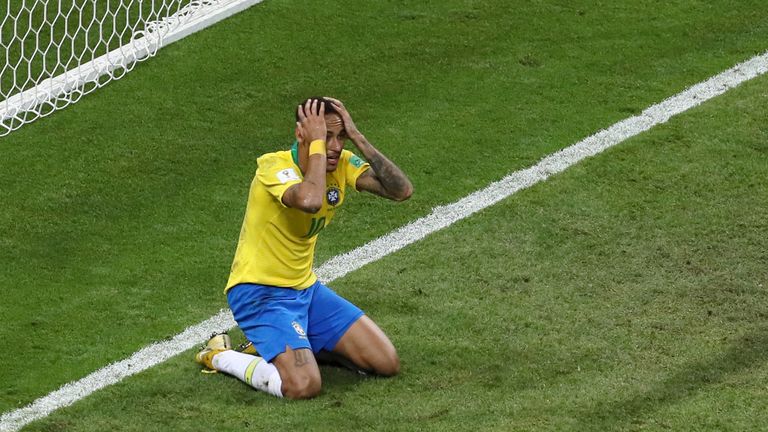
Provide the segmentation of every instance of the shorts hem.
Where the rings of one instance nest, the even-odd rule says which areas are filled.
[[[308,349],[314,352],[313,348],[312,348],[308,342],[306,346],[299,346],[293,347],[290,343],[286,343],[284,347],[276,352],[272,353],[268,353],[265,355],[260,352],[257,354],[260,356],[266,361],[270,363],[278,356],[286,352],[287,348],[289,348],[294,351],[300,349]],[[258,352],[258,347],[257,350]]]

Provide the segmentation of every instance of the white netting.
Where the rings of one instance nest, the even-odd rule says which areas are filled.
[[[139,61],[155,54],[160,47],[256,3],[261,0],[0,0],[0,136],[5,135],[27,123],[67,106],[86,94],[114,79],[120,78]]]

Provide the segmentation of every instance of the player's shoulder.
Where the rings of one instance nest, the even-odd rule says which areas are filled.
[[[257,160],[258,167],[256,173],[256,177],[259,182],[267,186],[282,185],[290,184],[301,181],[300,169],[295,164],[291,151],[278,151],[262,155]]]
[[[257,165],[260,170],[283,169],[284,167],[294,165],[290,151],[277,151],[264,154],[257,159]]]

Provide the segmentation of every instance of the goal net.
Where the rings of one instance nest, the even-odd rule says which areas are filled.
[[[23,125],[61,109],[112,80],[120,78],[132,69],[137,62],[154,55],[159,48],[243,10],[263,0],[0,0],[0,136],[4,136]]]

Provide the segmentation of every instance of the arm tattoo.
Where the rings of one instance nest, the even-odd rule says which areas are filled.
[[[392,162],[385,157],[377,151],[368,160],[377,178],[389,196],[399,196],[405,193],[410,188],[410,182],[402,171]]]

